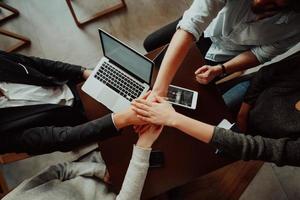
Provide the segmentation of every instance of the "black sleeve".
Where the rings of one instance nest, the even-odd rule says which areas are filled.
[[[19,54],[13,53],[6,53],[2,51],[1,50],[1,54],[5,54],[5,56],[9,58],[9,59],[22,64],[25,66],[29,66],[37,70],[46,75],[51,76],[57,77],[58,79],[69,80],[73,80],[78,82],[82,80],[83,67],[76,65],[71,64],[58,61],[49,60],[36,57],[31,57]]]
[[[113,123],[111,113],[101,118],[88,122],[84,124],[73,127],[53,127],[55,126],[40,127],[28,129],[18,134],[2,134],[1,138],[0,149],[0,153],[17,152],[25,152],[31,154],[38,154],[49,153],[55,151],[61,151],[65,152],[86,144],[103,140],[110,138],[119,134]]]
[[[293,139],[291,138],[283,138],[277,139],[267,138],[260,136],[255,136],[245,135],[240,133],[236,133],[232,131],[216,127],[214,133],[211,143],[216,147],[223,151],[225,155],[228,155],[237,159],[246,160],[261,160],[269,162],[273,162],[279,166],[285,165],[289,165],[300,166],[300,138]]]
[[[251,105],[254,105],[259,95],[268,87],[275,82],[278,78],[278,77],[282,77],[286,75],[289,75],[294,69],[299,67],[300,57],[300,51],[278,62],[271,64],[272,65],[262,67],[255,75],[252,79],[251,82],[249,89],[248,89],[244,98],[244,102],[245,102]]]

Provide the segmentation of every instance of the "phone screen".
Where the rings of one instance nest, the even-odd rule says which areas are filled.
[[[193,98],[193,96],[194,92],[188,90],[184,90],[184,89],[171,86],[169,86],[168,93],[167,98],[168,96],[168,101],[170,101],[172,103],[178,104],[190,107],[192,106]]]

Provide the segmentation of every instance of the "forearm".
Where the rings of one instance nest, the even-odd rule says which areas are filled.
[[[153,87],[153,91],[162,96],[165,96],[167,91],[168,87],[176,73],[180,65],[184,59],[189,50],[190,47],[194,40],[192,34],[180,29],[178,29],[174,35],[162,62],[161,66],[154,85]]]
[[[113,120],[114,124],[117,129],[121,129],[129,125],[129,121],[128,123],[129,120],[126,114],[127,113],[121,112],[117,113],[114,113],[113,116]]]
[[[76,80],[82,79],[83,71],[81,66],[71,64],[58,61],[55,61],[37,57],[30,56],[26,56],[21,54],[13,53],[9,53],[1,51],[0,52],[2,56],[2,54],[10,60],[16,63],[19,63],[25,67],[29,67],[29,66],[42,73],[49,76],[53,76],[65,80],[71,79]]]
[[[246,70],[246,69],[254,67],[260,65],[260,63],[256,56],[250,51],[247,51],[242,53],[228,61],[223,64],[227,73],[233,73],[239,71]]]
[[[293,165],[300,166],[300,152],[296,149],[299,149],[300,143],[299,137],[298,139],[284,138],[277,139],[269,138],[265,138],[259,135],[255,136],[247,135],[215,127],[214,133],[211,144],[218,148],[227,155],[238,159],[247,160],[261,160],[269,162],[273,162],[280,166],[283,165]]]
[[[195,72],[197,81],[202,84],[207,84],[215,78],[221,75],[226,72],[228,74],[247,69],[256,66],[260,64],[256,57],[251,51],[248,51],[241,54],[226,62],[222,65],[218,64],[213,66],[209,66],[205,65],[201,67],[197,70]]]
[[[178,113],[176,113],[171,123],[171,126],[178,129],[187,134],[203,142],[208,143],[210,142],[213,135],[214,126],[198,121]]]
[[[55,61],[36,57],[29,57],[29,62],[33,63],[33,65],[32,66],[42,73],[64,79],[77,80],[79,80],[83,78],[83,68],[80,66],[63,62],[59,61]]]
[[[1,146],[0,150],[8,152],[26,152],[30,154],[36,154],[49,153],[55,151],[69,151],[86,144],[93,142],[104,140],[111,137],[115,136],[119,134],[113,123],[110,115],[106,115],[106,116],[90,122],[80,125],[73,127],[65,126],[67,127],[55,127],[53,126],[39,127],[28,129],[20,133],[12,134],[6,134],[3,138],[6,143]]]
[[[140,199],[141,194],[144,184],[149,166],[149,160],[151,151],[150,147],[149,149],[142,148],[137,146],[134,146],[134,148],[131,160],[120,192],[116,199],[119,200],[127,200],[129,199],[136,200]]]

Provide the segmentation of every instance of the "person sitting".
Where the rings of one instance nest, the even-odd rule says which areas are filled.
[[[75,85],[84,80],[89,76],[91,72],[82,67],[65,63],[32,57],[29,57],[18,54],[11,54],[0,51],[0,87],[3,94],[0,98],[0,132],[1,134],[0,153],[23,152],[33,155],[48,153],[55,151],[70,151],[80,146],[94,142],[110,136],[109,129],[107,134],[100,134],[100,132],[106,130],[106,124],[111,122],[108,116],[88,122],[85,117],[79,96],[76,91]],[[146,94],[141,98],[147,97]]]
[[[225,75],[257,66],[266,62],[290,49],[300,41],[300,26],[299,22],[300,16],[299,12],[300,8],[300,4],[299,0],[210,0],[194,0],[189,9],[184,12],[182,19],[176,21],[147,37],[144,43],[146,49],[151,50],[164,44],[170,43],[161,64],[160,69],[151,94],[149,100],[154,96],[165,96],[169,85],[189,50],[191,45],[196,42],[197,45],[205,59],[206,64],[198,68],[195,72],[195,78],[201,84],[208,84]],[[226,102],[230,102],[229,98]]]
[[[239,113],[238,124],[242,130],[247,130],[246,134],[220,128],[192,119],[176,112],[170,104],[161,97],[155,97],[155,102],[150,102],[146,100],[136,100],[132,103],[133,109],[141,120],[150,123],[174,127],[195,138],[202,141],[213,145],[220,150],[221,154],[229,156],[237,159],[248,160],[261,160],[275,163],[279,166],[286,165],[300,166],[300,91],[300,51],[281,61],[261,68],[254,77],[246,94],[244,102]]]
[[[23,151],[36,154],[53,151],[54,144],[49,146],[49,150],[43,149],[43,152],[32,152],[28,147],[32,141],[29,138],[37,140],[48,140],[49,145],[54,141],[64,143],[64,139],[58,140],[59,138],[53,139],[56,130],[53,126],[61,127],[64,126],[75,126],[87,122],[79,96],[76,91],[76,85],[89,77],[91,71],[83,67],[66,63],[33,57],[30,57],[19,54],[7,53],[0,50],[0,134],[1,141],[0,148],[0,153],[15,152]],[[70,141],[66,141],[67,145],[71,145]],[[74,136],[73,140],[77,139]]]
[[[58,199],[81,200],[95,199],[99,200],[103,199],[136,200],[140,199],[141,194],[149,165],[149,159],[152,145],[161,133],[162,127],[151,125],[140,134],[137,142],[134,146],[132,156],[120,193],[117,195],[109,191],[105,182],[108,181],[108,172],[99,152],[93,152],[74,162],[60,163],[49,167],[35,176],[25,181],[3,198],[3,200],[49,200]],[[118,113],[111,115],[104,116],[102,119],[92,122],[93,126],[98,126],[98,134],[103,136],[102,139],[109,138],[117,134],[117,130],[129,125],[135,124],[141,122],[136,117],[135,113],[129,109],[125,112]],[[81,135],[88,133],[90,128],[85,127],[80,129]]]

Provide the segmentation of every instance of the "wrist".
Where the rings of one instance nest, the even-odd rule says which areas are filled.
[[[167,120],[166,125],[166,126],[175,127],[176,129],[177,124],[178,126],[180,115],[182,114],[180,114],[175,111],[169,116],[171,117]]]
[[[136,145],[137,146],[141,148],[147,148],[145,149],[150,148],[151,148],[151,147],[153,144],[153,142],[143,138],[144,137],[140,137],[137,142]]]
[[[154,87],[151,92],[153,94],[157,96],[161,96],[162,97],[166,96],[168,88],[162,88],[164,87],[156,88]]]
[[[222,65],[218,65],[220,64],[213,66],[215,76],[221,76],[223,74]]]
[[[84,70],[83,69],[82,76],[84,80],[85,78],[85,80],[90,76],[91,72],[92,71],[85,68],[83,68]]]
[[[129,125],[130,125],[130,119],[127,115],[126,112],[117,112],[119,113],[114,113],[113,115],[113,119],[116,127],[117,129],[121,129]]]

